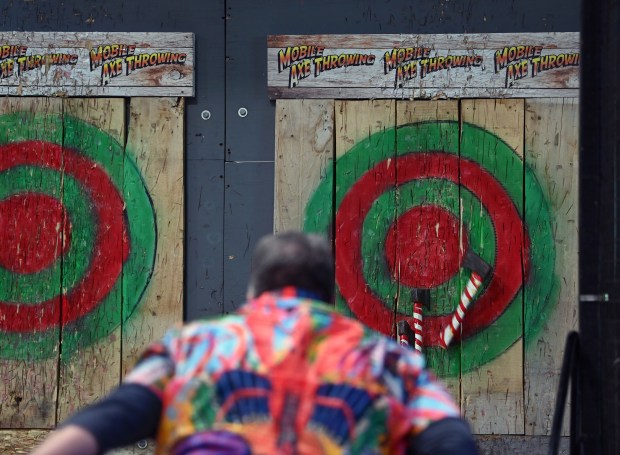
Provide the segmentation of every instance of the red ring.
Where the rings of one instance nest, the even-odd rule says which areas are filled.
[[[396,321],[404,319],[413,325],[413,317],[392,313],[367,287],[359,284],[365,282],[362,270],[361,243],[362,229],[356,224],[365,219],[374,201],[383,193],[396,185],[400,185],[416,179],[446,179],[464,187],[477,196],[489,214],[496,234],[496,260],[493,266],[493,276],[462,325],[464,339],[491,324],[504,312],[523,284],[522,272],[527,277],[529,269],[529,239],[516,207],[503,187],[494,177],[475,162],[442,152],[404,154],[391,162],[384,161],[369,170],[353,184],[341,202],[336,215],[336,279],[340,292],[358,318],[373,329],[392,336]],[[438,346],[441,328],[449,324],[451,313],[437,316],[426,316],[424,320],[427,346]]]
[[[0,302],[0,330],[16,332],[33,331],[41,331],[58,325],[61,319],[57,309],[62,308],[61,312],[63,325],[74,321],[93,310],[109,293],[118,279],[122,270],[122,265],[129,255],[129,241],[122,197],[104,170],[99,164],[88,159],[74,150],[64,148],[60,145],[41,141],[26,141],[18,143],[0,146],[0,172],[4,171],[16,166],[44,166],[72,176],[84,185],[84,190],[89,196],[93,206],[92,210],[97,224],[97,232],[92,253],[90,267],[81,280],[69,292],[36,304]]]

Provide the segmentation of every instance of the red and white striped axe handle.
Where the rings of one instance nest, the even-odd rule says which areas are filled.
[[[414,334],[414,349],[421,353],[423,344],[423,305],[418,302],[414,302],[413,316],[414,318],[414,326],[413,330]]]
[[[440,345],[445,349],[449,347],[455,336],[459,332],[460,327],[468,309],[471,305],[479,291],[483,283],[488,277],[491,271],[491,267],[487,263],[474,253],[468,250],[463,261],[463,266],[471,270],[471,274],[465,287],[460,297],[459,303],[453,314],[450,323],[440,332]]]
[[[430,304],[430,291],[426,289],[413,289],[412,298],[414,302],[413,314],[414,318],[414,328],[412,329],[408,322],[404,321],[399,321],[397,325],[398,340],[401,345],[411,346],[412,342],[416,351],[422,352],[423,342],[423,308],[426,307],[428,308]]]
[[[415,350],[421,353],[423,345],[423,310],[430,307],[430,291],[427,289],[414,289],[412,296],[414,303],[413,313],[414,319],[414,346]]]

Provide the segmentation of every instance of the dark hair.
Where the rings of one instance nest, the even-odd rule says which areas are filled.
[[[315,293],[319,299],[328,302],[332,302],[334,295],[334,262],[330,245],[325,238],[318,235],[291,231],[275,235],[265,236],[259,240],[253,255],[249,286],[249,295],[257,296],[266,291],[281,289],[288,286],[292,286]]]

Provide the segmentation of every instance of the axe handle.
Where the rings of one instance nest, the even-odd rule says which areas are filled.
[[[478,292],[484,278],[475,272],[472,272],[466,286],[461,295],[459,304],[453,314],[450,323],[444,328],[440,334],[440,345],[445,349],[449,347],[456,334],[458,333],[462,322],[468,309]]]
[[[423,304],[418,302],[414,302],[414,310],[413,314],[414,320],[414,328],[413,330],[415,339],[414,340],[414,346],[415,350],[421,353],[423,344]]]

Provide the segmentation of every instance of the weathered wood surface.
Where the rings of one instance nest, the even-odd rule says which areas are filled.
[[[575,218],[577,183],[576,140],[577,107],[576,100],[528,100],[526,109],[525,100],[474,100],[453,101],[402,101],[395,104],[384,101],[336,101],[334,124],[336,151],[334,195],[335,210],[327,200],[324,214],[334,209],[336,245],[336,267],[363,267],[363,274],[354,279],[357,286],[342,293],[362,299],[364,316],[372,324],[379,317],[386,326],[394,323],[398,313],[411,315],[411,276],[405,277],[408,265],[407,241],[419,233],[407,231],[408,223],[395,223],[412,207],[427,205],[445,208],[459,218],[459,255],[464,255],[466,247],[496,268],[498,255],[510,253],[509,275],[504,272],[498,282],[500,300],[482,302],[487,288],[483,286],[478,307],[475,299],[469,312],[472,316],[505,299],[507,305],[483,330],[445,350],[425,348],[431,368],[445,381],[477,434],[549,435],[565,334],[576,325],[577,228]],[[282,169],[278,179],[297,191],[308,164],[299,159],[297,150],[312,149],[298,136],[286,147],[285,112],[296,112],[295,119],[312,118],[306,100],[278,101],[279,126],[276,143],[276,168]],[[436,153],[445,150],[459,155],[459,176],[452,186],[446,160],[446,177],[409,181],[397,177],[407,171],[403,160],[410,152],[425,151]],[[505,192],[506,199],[494,208],[485,206],[486,186],[477,188],[462,180],[471,162],[500,185],[494,191]],[[448,315],[457,307],[461,290],[446,282],[432,288],[431,314]],[[541,249],[552,255],[556,248],[553,270],[538,270],[535,278],[551,285],[556,274],[560,291],[536,294],[529,263],[538,268]],[[350,190],[375,198],[369,212],[337,216],[340,205]],[[304,204],[286,191],[277,191],[279,215],[293,213],[296,227]],[[369,185],[386,178],[395,178],[393,185],[386,182],[379,196],[370,188],[350,187],[374,169],[375,173]],[[385,224],[395,228],[395,250],[406,253],[390,255],[381,236],[387,236]],[[434,137],[424,127],[447,120],[441,137]],[[464,286],[472,270],[461,264],[459,286]],[[551,223],[547,243],[538,241],[545,224]],[[356,314],[343,299],[338,305],[346,314]],[[354,250],[354,256],[343,261],[343,250]],[[547,200],[550,205],[548,212],[535,211]],[[387,152],[379,165],[376,150]],[[541,200],[533,200],[541,186]],[[509,239],[497,250],[500,239]],[[462,325],[464,331],[468,324],[467,314]],[[357,159],[343,160],[349,153]],[[304,130],[304,138],[315,137]],[[504,216],[514,210],[514,218]],[[411,124],[423,129],[408,129]],[[491,280],[498,271],[492,268]],[[394,137],[390,125],[396,126]],[[281,221],[277,229],[287,226]],[[496,352],[488,358],[486,351]],[[325,224],[328,234],[332,226]],[[388,307],[388,313],[378,311]]]
[[[29,453],[44,441],[46,437],[50,434],[50,430],[0,430],[0,453],[8,455],[27,454]],[[147,446],[143,448],[136,445],[129,446],[106,452],[110,455],[153,455],[155,452],[154,442],[150,440],[146,441]]]
[[[377,48],[420,47],[434,47],[438,49],[458,49],[462,50],[479,49],[493,49],[500,48],[516,41],[520,44],[528,43],[534,46],[545,46],[558,49],[579,47],[579,33],[568,32],[560,33],[526,33],[448,34],[358,34],[350,35],[346,34],[334,35],[268,35],[268,48],[277,48],[307,44],[311,44],[328,48],[362,48],[366,49]]]
[[[75,349],[64,349],[61,354],[57,416],[58,422],[62,422],[74,412],[102,397],[120,382],[121,360],[121,317],[122,296],[120,292],[112,292],[108,299],[113,299],[104,310],[100,307],[94,311],[97,324],[86,333],[80,325],[70,324],[63,324],[62,338],[64,345],[75,344]],[[102,99],[68,99],[63,102],[64,114],[78,118],[111,136],[124,148],[125,132],[125,105],[123,99]],[[75,270],[80,268],[87,259],[83,257],[68,256],[62,261],[65,272],[63,278],[63,288],[72,289],[77,283],[67,279]],[[78,126],[74,129],[65,129],[65,134],[73,136],[74,142],[80,150],[85,150],[92,146],[91,130]],[[87,238],[82,227],[78,223],[89,216],[90,207],[84,207],[84,212],[72,213],[73,235],[81,237],[77,240],[85,243],[92,242],[92,238]],[[123,161],[120,157],[107,166],[106,172],[122,182]],[[118,244],[116,250],[108,252],[111,261],[121,268],[123,263],[122,252],[122,245]],[[97,341],[92,340],[98,327],[116,327],[116,330]],[[83,289],[86,299],[94,298],[95,288]],[[123,224],[123,211],[114,214],[114,223]],[[103,144],[97,144],[100,153],[109,153]],[[76,196],[67,192],[65,200]]]
[[[317,182],[326,177],[326,173],[332,168],[334,156],[334,100],[310,100],[294,101],[280,100],[276,102],[275,177],[274,222],[275,232],[290,230],[298,230],[303,228],[305,215],[304,210]],[[323,212],[310,215],[318,217],[332,216]]]
[[[56,233],[62,218],[58,204],[46,204],[61,197],[62,181],[59,172],[42,172],[39,166],[57,166],[61,160],[61,149],[39,148],[35,140],[52,137],[58,143],[62,142],[62,125],[52,121],[46,122],[46,116],[59,116],[62,111],[62,100],[35,98],[27,99],[1,98],[0,103],[0,114],[16,112],[15,117],[3,116],[0,122],[0,142],[5,144],[23,142],[25,146],[18,151],[9,151],[4,147],[0,154],[2,165],[0,188],[0,221],[3,227],[0,237],[4,252],[0,285],[2,308],[1,321],[19,329],[0,332],[0,428],[52,428],[55,423],[59,346],[61,268],[57,253],[60,247],[60,238]],[[19,309],[27,310],[30,305],[47,301],[49,305],[45,310],[28,315]],[[28,156],[30,165],[21,166],[13,161],[13,157]],[[26,328],[36,326],[47,327],[43,330],[29,332]],[[18,310],[14,315],[7,312],[12,309]]]
[[[166,328],[182,320],[183,243],[183,98],[139,98],[130,100],[130,123],[126,123],[124,99],[2,98],[0,105],[0,118],[0,219],[3,249],[11,254],[0,255],[1,323],[20,325],[21,335],[4,328],[0,331],[0,428],[19,428],[33,431],[0,431],[0,447],[13,447],[5,453],[19,453],[40,440],[45,434],[34,429],[51,429],[73,412],[105,394],[121,380],[122,373],[132,366],[144,346],[161,335]],[[104,295],[96,284],[77,286],[88,273],[113,276],[117,269],[120,277]],[[136,197],[148,200],[157,222],[136,208]],[[148,242],[131,242],[145,231],[157,231],[151,252]],[[122,201],[103,218],[98,218],[109,202],[102,193]],[[114,241],[106,251],[93,249],[93,244],[108,237]],[[39,283],[29,283],[33,264],[41,266]],[[50,298],[50,309],[32,313],[33,305]],[[153,453],[137,447],[130,447],[115,453],[124,454]],[[48,256],[60,264],[56,269],[43,261]],[[22,155],[34,162],[30,165],[18,166]],[[30,311],[12,315],[10,306]],[[12,142],[20,145],[18,151],[10,149]],[[105,264],[96,261],[102,254],[106,257]],[[126,130],[129,144],[124,144]],[[139,274],[144,280],[133,280]],[[77,319],[70,312],[81,314]],[[126,237],[118,235],[125,229]]]
[[[405,211],[417,206],[432,204],[452,213],[456,219],[460,216],[458,183],[450,183],[448,179],[433,179],[433,181],[419,180],[398,185],[397,193],[398,205],[398,217],[404,215]],[[401,101],[396,103],[397,126],[419,123],[459,122],[459,101],[441,101]],[[424,350],[430,367],[440,376],[457,403],[460,403],[460,375],[449,374],[449,370],[460,371],[460,346],[456,345],[449,351],[437,348]],[[460,292],[452,282],[448,281],[435,287],[432,292],[429,307],[424,309],[425,317],[452,312],[458,303],[455,298]],[[417,140],[421,150],[400,150],[404,133],[401,127],[396,131],[399,156],[407,152],[424,151],[458,150],[458,130],[446,131],[440,138],[423,135]],[[426,238],[424,253],[417,252],[418,258],[409,264],[402,265],[417,269],[416,273],[425,273],[422,269],[429,270],[429,261],[433,261],[429,253],[435,254],[433,240]],[[398,249],[403,250],[410,240],[420,237],[420,224],[410,223],[402,226],[408,230],[397,234],[399,241]],[[407,291],[409,284],[404,284],[400,289],[398,311],[408,315],[412,315],[411,297]],[[432,336],[422,320],[423,335],[427,340]],[[441,225],[437,213],[430,221],[432,225]],[[450,251],[449,253],[459,256],[459,251]],[[403,258],[403,262],[407,263],[407,259],[415,258]],[[443,268],[446,264],[440,264],[438,268]]]
[[[578,96],[579,70],[579,35],[575,33],[531,33],[526,34],[416,35],[294,35],[272,36],[268,37],[268,90],[271,98],[383,98],[524,97]]]
[[[130,103],[127,150],[132,152],[154,206],[157,228],[157,249],[149,285],[135,314],[123,327],[123,373],[131,368],[144,348],[152,341],[158,339],[174,323],[181,323],[183,316],[183,246],[184,224],[183,218],[184,196],[183,171],[184,123],[184,98],[133,98]],[[124,294],[135,295],[135,289],[125,289]]]
[[[190,33],[119,33],[1,32],[0,40],[0,95],[90,96],[194,96],[194,36]]]
[[[464,414],[470,421],[474,432],[478,434],[524,434],[523,397],[523,344],[520,338],[513,346],[497,358],[473,371],[462,375],[462,403]],[[462,104],[461,117],[462,121],[481,127],[497,136],[505,142],[521,157],[523,156],[524,114],[524,100],[463,100]],[[490,143],[480,144],[476,161],[498,172],[512,173],[514,168],[499,169],[500,164],[495,164],[495,150]],[[466,220],[480,215],[481,207],[463,207]],[[500,342],[499,338],[503,335],[500,329],[497,339],[487,338],[488,345]],[[506,235],[502,230],[505,226],[496,226],[496,238]],[[523,181],[523,174],[508,175],[517,182]],[[481,251],[492,246],[487,243],[481,243],[478,247]],[[523,308],[522,298],[512,304],[518,308]],[[513,265],[519,270],[522,268],[522,264],[518,263]],[[501,323],[500,319],[493,324],[497,327]],[[470,363],[471,359],[463,358],[463,362]],[[481,355],[482,351],[471,355]]]
[[[579,108],[577,101],[572,99],[541,99],[526,101],[525,131],[525,161],[533,171],[544,192],[554,217],[551,221],[551,233],[555,247],[555,271],[556,279],[554,296],[559,302],[551,314],[536,311],[539,305],[533,305],[533,311],[524,313],[526,324],[530,321],[543,321],[542,330],[537,335],[525,333],[525,432],[530,435],[550,434],[565,342],[568,331],[576,329],[578,321],[578,200],[579,150],[578,138]],[[544,220],[539,220],[539,213],[534,206],[531,211],[526,210],[525,216],[529,225],[541,230]],[[563,433],[568,434],[568,422],[565,422]],[[570,398],[564,415],[569,415]],[[542,254],[552,254],[552,251],[543,251]],[[541,247],[534,244],[533,249]]]
[[[548,453],[549,437],[515,436],[498,436],[476,436],[476,442],[482,455],[512,455],[517,454],[544,455]],[[0,430],[0,454],[27,454],[45,439],[49,432],[45,430]],[[153,441],[148,441],[148,446],[144,449],[134,446],[127,447],[111,451],[109,455],[152,455],[154,451]],[[561,438],[559,449],[559,455],[569,455],[568,438]]]
[[[336,159],[342,157],[354,146],[370,151],[376,149],[389,156],[396,157],[394,128],[396,121],[395,102],[390,100],[370,100],[358,102],[337,101],[335,107],[335,129]],[[349,279],[338,280],[342,273],[349,273],[351,266],[348,260],[343,259],[345,254],[352,254],[351,264],[364,264],[363,275],[367,277],[367,283],[377,283],[377,278],[386,272],[383,251],[374,249],[370,251],[371,256],[364,256],[362,252],[364,250],[363,239],[366,235],[370,238],[375,230],[382,227],[379,218],[385,217],[391,225],[396,213],[396,193],[387,194],[383,204],[377,205],[376,218],[370,217],[365,220],[355,214],[336,216],[334,228],[337,284],[342,291],[345,286],[353,290],[357,285]],[[363,151],[361,157],[357,162],[347,163],[341,172],[336,164],[335,196],[336,206],[340,205],[349,184],[359,179],[366,170],[377,165],[381,166],[379,173],[387,172],[390,160],[381,161],[369,153],[365,155]],[[394,327],[398,298],[398,290],[395,282],[386,279],[387,286],[375,292],[381,294],[393,316],[393,321],[380,321],[386,325]],[[380,320],[377,305],[361,304],[357,307],[365,313],[367,320]],[[346,312],[350,312],[350,306],[339,300],[337,307]],[[353,291],[354,296],[362,302],[367,299],[362,292]],[[386,134],[376,135],[379,131]]]

